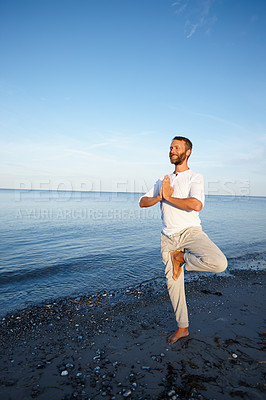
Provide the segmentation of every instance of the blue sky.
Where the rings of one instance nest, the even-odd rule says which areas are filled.
[[[266,1],[229,0],[24,0],[0,0],[0,38],[1,42],[0,85],[0,188],[26,188],[125,191],[146,191],[157,178],[173,171],[167,156],[171,139],[175,134],[189,137],[194,145],[189,167],[204,174],[207,194],[221,194],[266,195],[265,169],[266,119]]]

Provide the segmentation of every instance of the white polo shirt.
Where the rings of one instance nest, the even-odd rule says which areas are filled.
[[[192,226],[201,226],[201,223],[198,212],[193,210],[191,211],[181,209],[171,204],[164,200],[160,201],[161,211],[161,216],[163,224],[162,231],[165,234],[169,236]],[[204,206],[204,180],[202,175],[194,172],[189,169],[177,174],[173,173],[169,175],[170,177],[171,185],[173,188],[173,197],[180,198],[188,198],[192,197],[201,201]],[[160,190],[164,177],[159,179],[158,179],[154,186],[142,197],[153,197],[160,194]]]

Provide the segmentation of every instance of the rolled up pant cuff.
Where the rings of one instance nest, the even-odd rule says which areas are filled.
[[[177,321],[178,328],[188,328],[189,324],[188,322],[179,322]]]

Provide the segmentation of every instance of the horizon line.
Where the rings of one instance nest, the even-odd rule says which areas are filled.
[[[71,189],[73,190],[53,189],[31,189],[11,188],[0,188],[0,190],[20,191],[23,192],[41,192],[62,192],[73,193],[71,192],[80,193],[113,193],[138,194],[142,194],[146,192],[123,191],[108,191],[102,190],[104,191],[94,190],[77,190]],[[228,194],[205,194],[206,197],[213,196],[233,197],[248,198],[252,197],[265,198],[266,196],[266,195],[248,195],[234,194],[236,195]]]

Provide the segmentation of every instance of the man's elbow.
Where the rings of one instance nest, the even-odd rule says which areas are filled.
[[[142,197],[139,202],[139,204],[140,208],[144,208],[145,207],[144,203],[144,199]]]
[[[203,206],[203,205],[201,201],[197,200],[195,203],[194,207],[194,211],[197,211],[198,212],[202,210]]]

